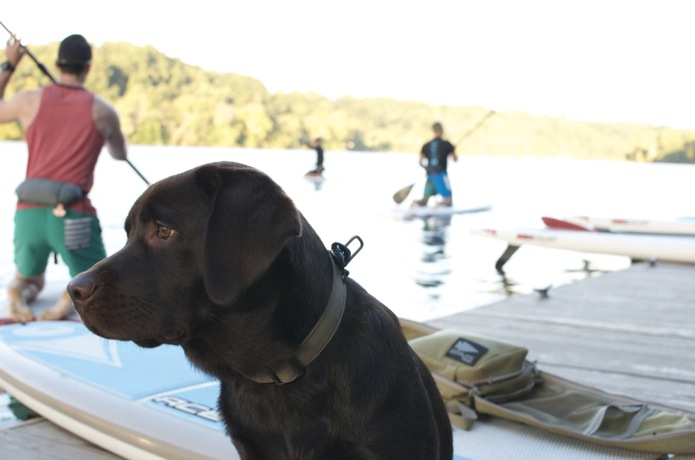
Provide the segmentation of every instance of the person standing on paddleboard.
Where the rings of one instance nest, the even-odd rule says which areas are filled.
[[[323,165],[324,157],[324,152],[322,146],[322,140],[319,136],[312,142],[312,146],[316,152],[316,166],[314,170],[311,171],[307,174],[316,175],[321,175],[324,170],[325,169]]]
[[[451,206],[453,202],[453,195],[447,171],[447,161],[450,156],[454,161],[458,160],[454,145],[446,140],[442,139],[443,133],[443,128],[441,123],[437,122],[432,125],[432,129],[434,133],[434,139],[423,145],[419,158],[419,164],[427,170],[427,179],[424,191],[423,198],[413,201],[413,206],[426,206],[430,198],[438,194],[443,198],[438,204],[438,206]]]
[[[0,123],[19,122],[24,132],[28,148],[28,159],[26,179],[17,190],[19,198],[15,214],[14,255],[16,274],[8,289],[11,316],[14,321],[23,322],[34,320],[34,316],[29,306],[45,285],[45,271],[51,253],[59,254],[68,267],[72,277],[86,270],[106,256],[97,214],[87,195],[92,188],[96,163],[104,144],[114,159],[127,161],[126,145],[118,115],[111,105],[83,87],[91,67],[92,48],[82,35],[71,35],[61,41],[56,64],[60,74],[56,80],[39,65],[54,84],[34,90],[20,92],[6,100],[4,94],[13,73],[25,54],[33,55],[12,35],[6,45],[6,58],[0,76]],[[58,320],[72,312],[72,301],[65,291],[59,301],[39,316],[39,320]]]

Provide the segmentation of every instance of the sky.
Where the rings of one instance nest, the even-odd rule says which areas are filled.
[[[637,122],[695,130],[695,0],[208,0],[183,1],[175,0],[34,0],[30,2],[3,2],[0,20],[28,46],[57,41],[73,33],[82,33],[93,45],[120,41],[153,46],[168,56],[212,71],[241,73],[258,79],[272,92],[312,91],[326,96],[383,97],[451,105],[476,105],[499,111],[516,110],[534,114],[604,122]]]

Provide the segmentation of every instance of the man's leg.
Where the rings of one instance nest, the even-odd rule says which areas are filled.
[[[98,217],[72,211],[68,211],[68,215],[64,217],[61,221],[53,222],[51,233],[53,244],[63,260],[68,265],[71,278],[87,270],[95,264],[106,257],[105,247],[103,241]],[[73,311],[73,304],[68,292],[64,291],[59,299],[51,308],[46,310],[39,316],[38,320],[58,320],[70,315]]]
[[[20,322],[25,322],[33,320],[34,316],[29,306],[43,289],[45,284],[45,273],[51,249],[45,240],[46,218],[51,212],[51,208],[34,208],[30,209],[20,210],[15,212],[14,253],[14,259],[16,267],[15,278],[8,285],[8,296],[11,319]]]
[[[453,202],[453,196],[447,172],[442,172],[432,179],[437,192],[443,199],[437,205],[445,207],[452,206]]]
[[[414,207],[418,206],[421,207],[427,206],[428,200],[429,202],[429,197],[424,197],[422,198],[413,200],[411,204],[411,208]]]
[[[452,206],[453,202],[453,200],[451,196],[444,198],[438,203],[438,206],[444,207],[448,207]]]
[[[59,320],[64,318],[68,316],[72,313],[73,309],[73,305],[72,300],[67,290],[62,293],[61,297],[56,304],[49,309],[42,312],[39,316],[38,320]]]
[[[45,278],[43,274],[35,277],[24,277],[16,272],[15,279],[8,285],[8,294],[10,313],[11,319],[18,322],[25,322],[32,321],[34,317],[32,312],[28,305],[34,301],[43,288],[45,283]]]
[[[429,200],[431,197],[436,195],[436,189],[432,181],[428,178],[425,184],[423,196],[421,199],[412,200],[414,201],[411,204],[411,208],[417,206],[423,207],[428,205]]]

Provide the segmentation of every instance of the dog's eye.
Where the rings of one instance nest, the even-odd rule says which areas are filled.
[[[157,236],[160,238],[165,240],[171,237],[174,231],[170,228],[163,225],[158,225],[157,232]]]

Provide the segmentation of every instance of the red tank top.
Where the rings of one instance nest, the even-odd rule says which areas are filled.
[[[42,178],[77,184],[86,193],[82,199],[70,206],[70,209],[94,215],[96,211],[86,195],[92,189],[96,163],[105,141],[93,119],[94,94],[84,89],[57,85],[43,87],[38,113],[26,131],[25,135],[29,150],[26,178]],[[18,202],[18,210],[38,206],[33,204]]]

